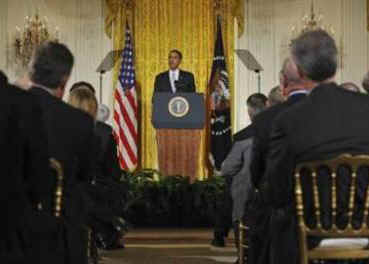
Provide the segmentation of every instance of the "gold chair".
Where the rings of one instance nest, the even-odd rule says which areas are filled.
[[[335,239],[336,242],[338,238],[344,238],[357,239],[369,237],[368,219],[369,203],[369,187],[366,191],[362,225],[357,229],[353,227],[353,219],[355,203],[357,176],[358,169],[361,167],[369,167],[369,156],[353,156],[346,154],[331,160],[324,161],[308,162],[297,165],[295,171],[295,192],[299,236],[300,256],[300,264],[308,264],[309,260],[347,259],[364,259],[369,258],[369,250],[367,246],[363,245],[358,246],[347,242],[340,245],[322,246],[312,249],[308,249],[307,242],[307,236],[312,236]],[[351,182],[349,187],[350,193],[349,192],[348,210],[347,214],[348,218],[348,223],[345,228],[341,229],[337,227],[337,200],[340,193],[337,193],[337,171],[340,166],[344,166],[351,169]],[[321,207],[320,194],[317,182],[318,170],[323,167],[328,168],[331,179],[331,215],[332,223],[330,227],[324,228],[322,223],[321,215],[323,211]],[[312,200],[314,204],[314,211],[316,219],[316,227],[308,227],[304,218],[304,203],[303,199],[304,195],[301,180],[302,169],[310,172],[306,175],[312,178]]]
[[[56,185],[54,205],[54,213],[55,217],[59,218],[61,216],[62,210],[63,187],[64,174],[62,166],[59,161],[53,158],[49,158],[50,166],[56,173]]]
[[[63,196],[63,188],[64,174],[62,166],[56,159],[52,158],[49,159],[50,165],[50,166],[56,173],[56,189],[54,195],[55,195],[54,200],[54,216],[58,218],[62,217]],[[92,233],[90,229],[88,229],[88,238],[87,251],[87,255],[89,258],[92,256],[91,251],[91,239]],[[39,209],[42,209],[42,205],[39,205]],[[97,259],[96,262],[94,263],[97,263]]]
[[[249,227],[245,225],[244,221],[242,220],[239,225],[239,264],[247,264],[248,249],[247,238],[247,232],[249,229]]]

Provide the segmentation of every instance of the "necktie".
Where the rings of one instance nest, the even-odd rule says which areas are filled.
[[[175,81],[176,80],[175,77],[175,73],[173,70],[171,73],[172,86],[172,90],[174,94],[176,92]]]

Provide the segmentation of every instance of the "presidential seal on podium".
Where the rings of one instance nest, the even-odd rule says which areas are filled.
[[[169,101],[168,106],[169,113],[173,116],[179,118],[184,117],[189,111],[189,107],[190,109],[189,103],[187,99],[181,96],[178,96],[174,97]]]

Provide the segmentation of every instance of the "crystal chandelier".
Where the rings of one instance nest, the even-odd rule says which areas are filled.
[[[53,33],[50,32],[48,28],[48,23],[47,16],[41,19],[38,12],[32,17],[26,16],[24,25],[23,29],[16,27],[16,36],[14,41],[14,45],[16,62],[25,66],[28,64],[35,49],[46,41],[59,41],[59,29],[56,27]]]
[[[306,32],[316,30],[320,30],[318,29],[324,30],[333,37],[335,36],[335,32],[332,26],[330,25],[324,25],[323,20],[323,15],[315,13],[314,4],[314,0],[311,0],[311,5],[310,14],[307,14],[303,16],[302,21],[302,25],[292,26],[291,31],[292,39],[290,44],[292,43],[293,39]]]

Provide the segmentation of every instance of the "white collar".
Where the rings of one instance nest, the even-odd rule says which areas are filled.
[[[52,90],[52,89],[49,88],[45,86],[34,83],[31,83],[31,88],[32,86],[38,88],[39,88],[45,91],[54,96],[54,94]]]
[[[171,70],[171,69],[168,71],[172,72],[177,73],[175,74],[179,73],[179,69],[177,67],[175,70]]]
[[[308,94],[310,93],[306,90],[297,90],[292,92],[287,96],[290,97],[294,95],[301,94]]]

